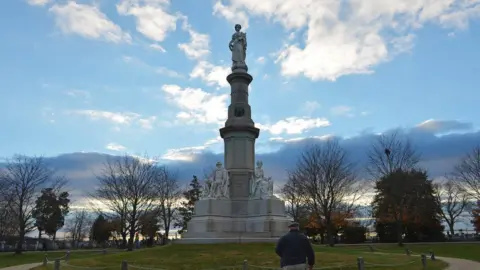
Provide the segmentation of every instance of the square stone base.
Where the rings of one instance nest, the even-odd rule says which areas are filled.
[[[205,243],[252,242],[274,242],[288,231],[288,226],[291,221],[285,214],[285,207],[284,202],[275,197],[263,200],[259,199],[231,200],[209,199],[198,201],[195,206],[195,213],[188,225],[188,231],[183,234],[181,240],[177,243]]]

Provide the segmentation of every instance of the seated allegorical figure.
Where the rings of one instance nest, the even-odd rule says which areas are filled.
[[[263,163],[262,161],[257,161],[257,166],[254,173],[253,178],[251,181],[251,187],[250,191],[251,197],[265,199],[273,196],[273,182],[270,177],[265,177],[263,167],[262,169]]]

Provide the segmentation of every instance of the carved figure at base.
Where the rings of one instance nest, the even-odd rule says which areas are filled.
[[[236,32],[232,35],[232,39],[229,43],[229,48],[232,53],[232,68],[231,66],[232,71],[239,69],[243,69],[248,72],[248,68],[245,61],[246,60],[246,56],[247,42],[246,33],[240,31],[241,29],[241,25],[236,23],[235,28]]]
[[[216,168],[211,177],[211,178],[207,179],[202,192],[202,199],[213,198],[229,198],[229,189],[230,183],[229,178],[228,171],[223,167],[221,162],[216,162]]]
[[[265,177],[263,167],[262,169],[263,163],[262,161],[257,161],[255,171],[253,177],[253,179],[251,179],[250,196],[254,198],[258,198],[263,199],[269,198],[273,196],[273,182],[270,177]]]

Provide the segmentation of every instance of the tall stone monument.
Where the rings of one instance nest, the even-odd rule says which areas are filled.
[[[180,243],[251,242],[267,242],[274,241],[286,232],[290,219],[286,218],[284,202],[273,195],[273,183],[270,177],[265,177],[261,161],[257,161],[255,166],[255,141],[258,137],[260,130],[256,128],[252,119],[252,111],[248,99],[249,95],[248,88],[253,79],[246,64],[247,34],[241,31],[241,26],[237,24],[229,46],[232,53],[232,72],[226,78],[231,87],[231,102],[228,108],[228,116],[224,127],[220,129],[220,134],[224,141],[224,168],[221,162],[217,162],[215,171],[205,184],[201,199],[195,204],[195,212],[188,226],[187,232],[183,234]]]

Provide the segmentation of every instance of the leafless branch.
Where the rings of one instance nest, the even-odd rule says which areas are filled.
[[[280,192],[282,197],[286,204],[286,211],[287,215],[291,217],[294,221],[298,222],[302,219],[306,218],[307,213],[306,208],[306,199],[301,190],[297,180],[295,174],[289,172],[289,178],[286,184],[281,188]]]
[[[448,181],[441,183],[436,183],[434,186],[435,195],[438,202],[441,206],[441,210],[440,214],[442,218],[447,224],[451,235],[454,235],[454,226],[462,215],[465,214],[465,211],[469,203],[468,196],[460,186],[453,180],[449,179]]]
[[[466,154],[454,168],[453,176],[456,180],[470,196],[476,200],[480,200],[480,145],[477,145],[471,152]]]
[[[66,223],[66,232],[72,241],[74,245],[88,237],[93,221],[87,210],[83,209],[73,212],[72,214]]]
[[[390,173],[399,169],[405,171],[415,168],[420,160],[420,155],[416,152],[408,138],[402,138],[398,131],[388,134],[382,134],[372,145],[368,152],[367,171],[374,180],[377,180]]]
[[[170,227],[175,219],[177,214],[177,209],[176,205],[182,194],[178,184],[177,172],[172,172],[166,167],[161,167],[157,169],[156,180],[157,187],[158,201],[158,206],[160,215],[160,219],[163,227],[165,231],[165,237],[168,237]]]

